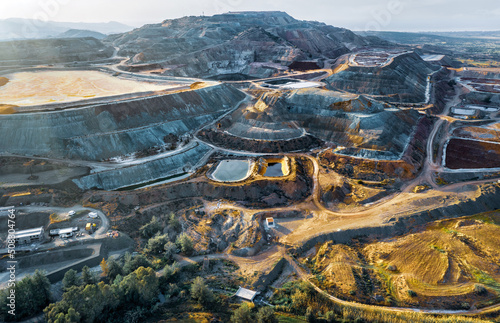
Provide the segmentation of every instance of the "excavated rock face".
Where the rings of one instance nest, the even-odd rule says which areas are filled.
[[[379,99],[389,102],[408,102],[417,103],[426,101],[426,93],[428,81],[428,76],[438,68],[422,60],[418,54],[412,52],[395,57],[391,63],[387,65],[374,67],[356,66],[349,66],[345,69],[327,78],[326,81],[331,89],[341,90],[353,93],[379,96]]]
[[[0,141],[0,152],[31,156],[35,155],[59,158],[72,158],[86,160],[101,160],[133,153],[165,145],[171,135],[178,137],[195,130],[202,125],[214,120],[233,107],[244,98],[244,94],[233,87],[221,84],[191,91],[114,102],[52,112],[0,115],[0,136],[5,139]]]
[[[320,58],[334,58],[350,51],[351,48],[379,44],[384,41],[374,39],[368,40],[345,29],[338,28],[315,22],[298,21],[284,12],[247,12],[243,13],[230,13],[206,17],[187,17],[165,21],[159,24],[147,25],[128,33],[110,36],[105,40],[120,48],[119,55],[132,57],[131,64],[161,62],[167,75],[210,77],[222,74],[244,74],[250,76],[264,77],[273,74],[273,69],[253,71],[248,66],[254,62],[272,62],[287,65],[296,60]]]
[[[9,65],[18,64],[37,64],[58,63],[78,61],[86,61],[110,58],[113,54],[114,48],[104,45],[101,41],[91,37],[83,38],[51,39],[0,42],[0,65],[9,64]]]
[[[265,92],[253,106],[239,109],[219,122],[217,127],[207,128],[200,132],[199,136],[217,145],[234,148],[239,146],[242,150],[273,152],[305,150],[319,146],[323,140],[344,148],[338,152],[345,154],[372,158],[399,159],[406,148],[420,116],[415,110],[400,110],[387,104],[357,95],[317,89],[303,89],[289,92]]]

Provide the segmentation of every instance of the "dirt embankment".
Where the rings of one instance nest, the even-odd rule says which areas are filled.
[[[3,86],[9,82],[9,79],[4,77],[0,77],[0,87]]]
[[[321,286],[338,297],[372,304],[402,306],[413,306],[433,308],[460,309],[468,310],[473,306],[480,308],[488,305],[496,300],[500,278],[500,266],[498,248],[500,229],[500,212],[490,213],[470,217],[432,222],[428,225],[415,229],[413,233],[381,241],[376,239],[362,238],[347,245],[328,242],[319,247],[315,257],[308,260],[308,265],[319,274],[316,278]]]
[[[426,155],[425,144],[432,127],[434,119],[424,117],[420,119],[414,134],[401,159],[397,160],[386,160],[364,159],[335,154],[332,150],[326,151],[319,156],[319,162],[322,167],[320,170],[321,198],[324,204],[330,208],[339,203],[351,204],[355,202],[368,203],[378,200],[401,186],[401,180],[406,181],[415,178],[422,166]],[[337,172],[337,176],[331,175]]]
[[[319,158],[320,164],[329,167],[336,172],[350,178],[368,181],[380,181],[393,179],[397,178],[405,180],[414,178],[420,169],[426,156],[425,149],[425,144],[433,123],[433,119],[427,118],[422,118],[417,126],[417,128],[408,146],[400,160],[387,160],[365,159],[342,155],[338,155],[329,150],[325,151]]]
[[[235,150],[241,150],[253,152],[268,153],[278,153],[296,151],[308,151],[314,148],[320,147],[322,145],[322,141],[310,135],[307,135],[288,140],[280,140],[272,141],[247,139],[230,135],[225,133],[210,129],[206,129],[199,132],[197,135],[200,139],[220,147]]]

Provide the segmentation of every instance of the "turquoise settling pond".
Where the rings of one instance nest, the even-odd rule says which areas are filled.
[[[248,160],[223,160],[218,163],[217,167],[214,172],[210,176],[213,180],[221,182],[235,182],[244,180],[250,176],[253,163]]]

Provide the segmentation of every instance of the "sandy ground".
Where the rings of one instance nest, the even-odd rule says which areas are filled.
[[[15,174],[17,173],[0,175],[0,188],[15,187],[19,186],[40,185],[51,185],[63,182],[68,179],[79,176],[87,174],[87,169],[83,167],[79,167],[77,168],[66,168],[35,173],[33,174],[39,177],[33,180],[28,179],[30,176],[30,174]]]
[[[9,82],[0,88],[0,104],[8,104],[20,106],[24,106],[37,105],[60,102],[69,102],[93,98],[139,92],[163,90],[172,87],[177,86],[179,84],[165,85],[160,85],[149,83],[120,79],[101,72],[93,71],[42,71],[38,72],[21,72],[7,75]]]

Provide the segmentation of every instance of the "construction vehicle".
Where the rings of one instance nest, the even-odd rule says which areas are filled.
[[[89,234],[92,234],[97,228],[97,224],[93,223],[90,223],[90,222],[86,224],[85,229]]]

